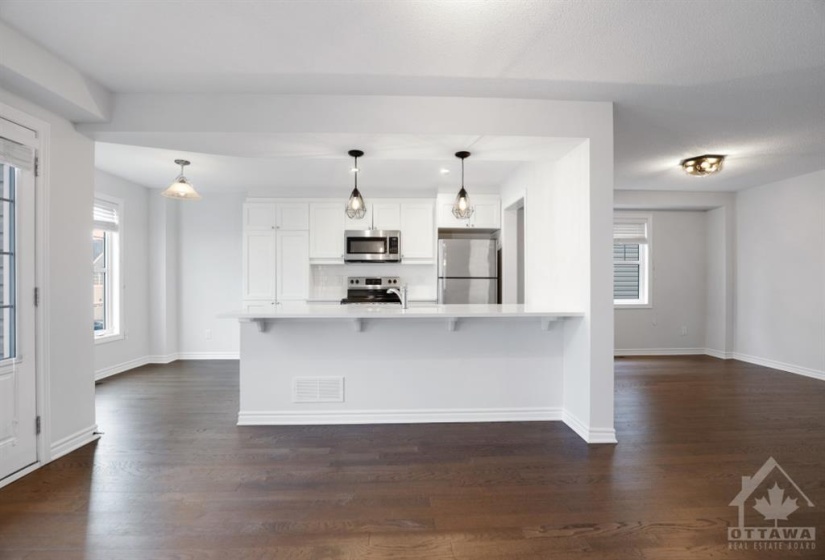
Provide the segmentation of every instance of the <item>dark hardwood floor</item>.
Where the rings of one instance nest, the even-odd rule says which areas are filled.
[[[563,423],[518,423],[281,427],[237,427],[237,362],[179,362],[166,366],[146,366],[98,384],[98,420],[103,438],[0,490],[0,559],[150,559],[428,559],[582,559],[825,558],[825,383],[744,363],[701,357],[618,359],[616,363],[616,414],[619,445],[588,446]],[[751,476],[772,455],[816,505],[803,505],[781,524],[817,528],[816,550],[728,550],[727,527],[737,525],[737,509],[728,505],[740,490],[742,476]]]

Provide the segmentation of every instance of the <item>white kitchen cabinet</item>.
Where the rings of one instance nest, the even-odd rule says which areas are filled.
[[[314,261],[329,261],[339,263],[343,262],[345,221],[344,205],[339,202],[321,202],[309,204],[309,257]]]
[[[397,202],[388,202],[382,201],[371,204],[372,216],[371,223],[375,229],[384,230],[398,230],[402,229],[401,218],[401,205]]]
[[[276,276],[275,272],[276,260],[276,247],[277,243],[276,232],[271,230],[261,231],[252,231],[243,232],[243,252],[242,256],[243,270],[243,291],[242,296],[244,300],[275,300],[277,295],[276,290]]]
[[[281,230],[276,233],[276,275],[277,301],[306,300],[309,296],[309,233],[305,231],[289,231]]]
[[[401,232],[401,245],[402,263],[414,264],[433,260],[435,256],[435,225],[434,206],[432,201],[404,201],[399,206],[399,228]]]
[[[455,196],[447,194],[438,195],[437,202],[437,220],[438,228],[465,228],[500,229],[500,198],[496,195],[474,195],[470,192],[470,200],[475,210],[469,219],[457,219],[452,213],[452,207]]]
[[[245,231],[260,231],[280,229],[293,230],[309,230],[309,205],[305,203],[277,202],[251,202],[243,205],[243,227]]]
[[[274,230],[258,231],[244,231],[243,250],[243,290],[242,297],[245,305],[263,305],[269,302],[292,300],[307,300],[309,292],[309,233],[305,231]]]

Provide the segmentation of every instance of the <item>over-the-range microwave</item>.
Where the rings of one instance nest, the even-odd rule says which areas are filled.
[[[401,262],[400,245],[400,231],[394,230],[346,230],[345,235],[345,262],[380,263]]]

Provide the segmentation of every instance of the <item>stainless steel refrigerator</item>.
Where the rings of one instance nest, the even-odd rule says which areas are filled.
[[[497,304],[497,274],[498,274],[496,241],[485,239],[440,239],[438,250],[438,302],[445,304]]]

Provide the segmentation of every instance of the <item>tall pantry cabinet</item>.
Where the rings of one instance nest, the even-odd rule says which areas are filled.
[[[243,282],[242,295],[244,312],[266,312],[274,309],[279,301],[294,301],[307,300],[309,292],[309,205],[305,203],[281,202],[247,202],[243,208]]]

